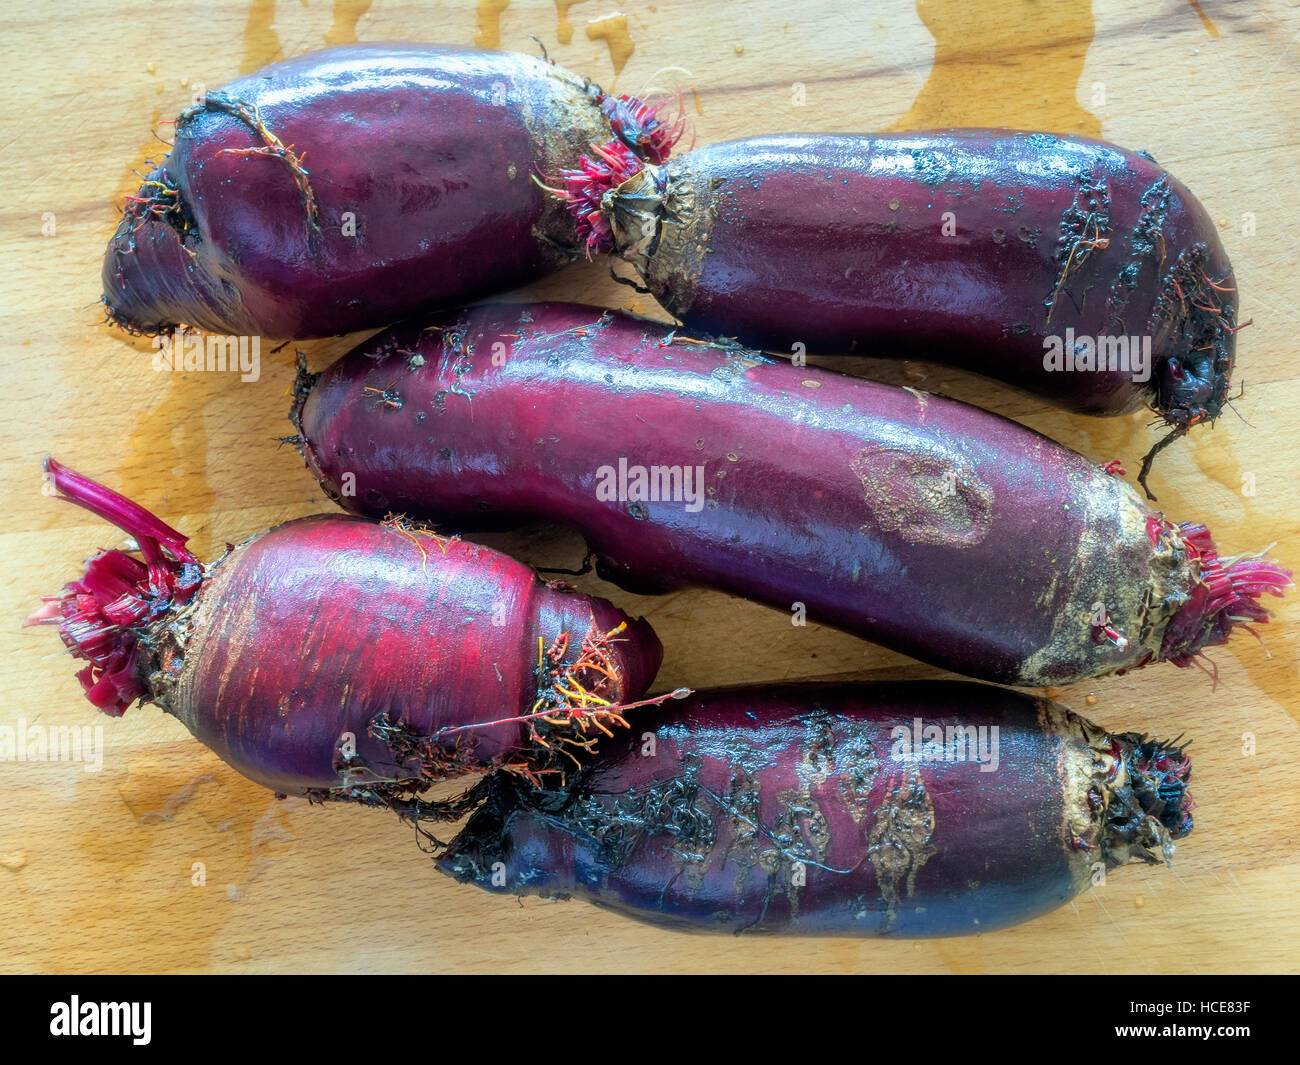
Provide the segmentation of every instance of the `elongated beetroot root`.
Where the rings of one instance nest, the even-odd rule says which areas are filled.
[[[1111,734],[1054,703],[987,686],[953,682],[869,686],[796,685],[706,692],[651,718],[654,732],[619,736],[564,792],[543,792],[502,779],[437,863],[444,872],[492,891],[583,899],[639,919],[684,930],[831,935],[945,936],[993,930],[1047,913],[1128,861],[1166,859],[1192,826],[1189,763],[1180,748],[1136,734]]]
[[[1148,507],[1131,485],[1035,432],[964,404],[674,336],[654,323],[571,305],[481,307],[392,329],[364,343],[312,381],[305,377],[296,417],[308,464],[333,499],[361,514],[400,511],[458,528],[545,518],[579,528],[601,560],[601,574],[637,592],[700,584],[795,611],[968,676],[1026,686],[1056,685],[1165,660],[1186,666],[1238,626],[1266,620],[1261,594],[1282,594],[1290,574],[1262,558],[1220,558],[1204,527],[1173,524]]]
[[[968,129],[853,136],[763,137],[708,146],[649,166],[615,142],[557,178],[583,232],[636,267],[654,295],[689,327],[775,350],[801,343],[808,349],[946,361],[1032,390],[1067,408],[1098,414],[1120,413],[1150,404],[1177,431],[1218,416],[1227,400],[1234,359],[1237,298],[1232,270],[1210,217],[1184,186],[1145,155],[1086,138],[997,130]],[[622,165],[594,178],[589,165],[602,155],[617,155]]]
[[[89,700],[113,717],[137,700],[155,703],[181,720],[197,738],[244,775],[280,793],[390,805],[426,817],[441,812],[417,797],[435,781],[498,766],[540,781],[577,764],[564,751],[585,751],[615,728],[654,678],[662,649],[647,623],[629,619],[607,602],[546,585],[528,568],[486,548],[393,522],[382,524],[341,516],[316,516],[264,530],[206,568],[185,547],[186,538],[135,504],[49,459],[46,474],[57,493],[120,526],[136,540],[140,557],[116,549],[92,557],[84,574],[30,619],[58,625],[64,642],[86,666],[79,675]]]
[[[225,334],[276,338],[324,335],[383,325],[424,308],[452,305],[526,282],[583,251],[565,209],[536,184],[536,175],[575,166],[590,142],[618,138],[648,160],[663,162],[681,129],[635,98],[609,96],[587,81],[542,60],[516,54],[409,45],[351,45],[279,63],[233,82],[178,117],[173,151],[131,197],[103,262],[104,299],[110,318],[129,330],[156,334],[184,324]]]

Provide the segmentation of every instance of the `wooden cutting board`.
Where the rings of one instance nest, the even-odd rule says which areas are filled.
[[[52,632],[18,628],[40,595],[60,588],[92,550],[115,542],[105,526],[40,494],[40,458],[50,452],[142,501],[191,534],[200,557],[277,520],[329,509],[292,448],[281,448],[293,349],[264,357],[261,381],[153,372],[146,347],[101,325],[99,260],[135,167],[165,152],[166,126],[199,82],[212,87],[273,60],[352,40],[411,40],[532,50],[534,33],[559,62],[621,91],[680,88],[699,144],[750,134],[961,125],[1004,125],[1093,134],[1152,153],[1193,189],[1220,223],[1252,325],[1239,339],[1240,410],[1164,454],[1152,483],[1170,516],[1204,518],[1229,551],[1276,545],[1278,558],[1300,564],[1295,433],[1300,406],[1297,360],[1297,6],[1288,2],[1252,4],[1054,0],[706,3],[672,0],[444,3],[404,0],[207,0],[73,0],[59,5],[17,0],[0,28],[12,69],[1,91],[2,376],[0,562],[9,651],[0,658],[0,727],[102,724],[105,748],[98,772],[76,763],[0,762],[0,971],[891,971],[1134,971],[1295,970],[1300,953],[1300,706],[1294,595],[1265,630],[1267,650],[1245,636],[1211,653],[1219,676],[1165,666],[1062,690],[1060,699],[1111,727],[1193,735],[1197,826],[1172,868],[1130,868],[1050,916],[1006,932],[938,942],[771,940],[667,934],[579,904],[496,898],[442,879],[395,818],[372,811],[281,802],[238,776],[153,708],[96,721]],[[642,600],[588,579],[582,585],[650,618],[666,644],[663,688],[798,678],[926,678],[939,672],[832,630],[792,628],[785,614],[702,591]],[[1018,419],[1102,461],[1139,458],[1153,438],[1143,416],[1099,421],[1065,415],[1011,390],[958,372],[859,361],[856,370],[965,399]],[[655,310],[583,263],[533,288],[530,295]],[[577,538],[544,531],[492,540],[535,564],[571,563],[581,555]],[[317,368],[350,346],[340,340],[302,345]]]

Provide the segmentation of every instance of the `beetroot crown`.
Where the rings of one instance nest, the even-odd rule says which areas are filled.
[[[576,231],[589,259],[595,254],[614,250],[615,238],[605,201],[607,196],[640,171],[644,165],[641,159],[621,141],[615,140],[603,145],[592,145],[592,155],[581,155],[577,168],[563,170],[557,178],[548,178],[541,184],[543,188],[563,201],[574,218]]]
[[[1207,527],[1183,522],[1179,527],[1185,549],[1199,567],[1199,576],[1185,601],[1168,625],[1163,639],[1160,657],[1180,666],[1191,665],[1205,648],[1226,643],[1235,628],[1242,627],[1253,632],[1250,625],[1267,623],[1270,614],[1260,601],[1264,594],[1281,597],[1292,584],[1290,572],[1260,554],[1230,558],[1221,557]]]
[[[679,106],[678,114],[670,123],[661,118],[661,113],[670,101],[664,100],[653,106],[637,98],[624,95],[615,97],[606,95],[601,102],[601,108],[607,116],[611,129],[622,144],[653,164],[659,165],[667,161],[673,149],[680,140],[686,130],[686,114]]]

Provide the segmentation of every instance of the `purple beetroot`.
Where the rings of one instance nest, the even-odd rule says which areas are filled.
[[[1086,138],[1002,130],[968,129],[864,135],[797,135],[753,138],[707,146],[658,164],[644,162],[616,143],[603,147],[597,158],[618,162],[593,169],[590,158],[551,179],[593,247],[630,261],[653,294],[690,329],[766,348],[900,356],[949,363],[1006,380],[1070,409],[1105,415],[1151,406],[1177,433],[1218,416],[1228,400],[1237,318],[1236,282],[1213,222],[1186,187],[1146,155]]]
[[[638,919],[682,930],[853,936],[930,937],[990,931],[1049,912],[1130,861],[1165,861],[1192,826],[1189,763],[1181,749],[1134,733],[1111,734],[1052,702],[989,686],[955,683],[884,685],[797,685],[702,692],[604,746],[568,788],[543,791],[498,775],[487,798],[437,863],[444,872],[494,892],[582,899]]]
[[[138,544],[138,554],[114,549],[92,557],[84,573],[30,619],[58,626],[66,646],[86,664],[79,676],[90,702],[115,717],[136,701],[155,702],[243,775],[280,793],[389,805],[416,816],[437,816],[458,806],[424,802],[420,794],[435,782],[495,766],[540,782],[562,779],[597,742],[611,735],[651,682],[660,662],[661,646],[646,622],[631,620],[605,601],[546,585],[526,567],[486,548],[405,524],[326,515],[290,521],[252,537],[206,568],[185,547],[186,538],[123,497],[49,459],[47,472],[57,494],[122,527]]]
[[[575,166],[592,143],[615,139],[649,161],[662,162],[681,131],[637,99],[610,96],[588,81],[543,60],[516,54],[400,44],[346,46],[278,63],[213,91],[177,118],[174,148],[129,201],[103,262],[104,301],[110,318],[131,332],[162,333],[183,325],[225,334],[273,338],[321,336],[383,325],[423,309],[450,306],[529,281],[583,252],[569,214],[535,180],[539,174]]]
[[[653,323],[582,306],[485,306],[398,326],[367,341],[315,378],[304,378],[296,416],[308,465],[335,501],[362,514],[407,513],[455,530],[553,519],[579,529],[600,560],[598,572],[628,589],[647,592],[694,584],[721,589],[848,630],[934,664],[977,678],[1025,686],[1059,685],[1166,660],[1186,666],[1237,628],[1265,621],[1262,594],[1282,595],[1290,574],[1260,557],[1222,558],[1204,526],[1169,522],[1120,477],[1013,421],[944,398],[797,366],[733,346],[703,344]]]

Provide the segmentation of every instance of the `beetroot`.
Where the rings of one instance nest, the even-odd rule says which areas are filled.
[[[88,663],[79,675],[90,702],[111,715],[121,715],[134,701],[153,702],[182,721],[197,738],[244,775],[280,793],[383,804],[426,817],[443,809],[418,797],[433,782],[496,766],[539,780],[563,776],[596,741],[612,734],[652,680],[660,662],[661,646],[645,621],[632,621],[607,602],[546,585],[530,569],[486,548],[395,522],[380,524],[343,516],[318,516],[292,521],[258,533],[206,568],[185,548],[186,538],[141,508],[50,460],[47,474],[58,494],[117,524],[135,538],[140,556],[115,549],[94,556],[83,574],[31,618],[57,626],[72,654]]]
[[[1232,269],[1211,219],[1187,189],[1146,155],[1085,138],[998,130],[969,129],[854,136],[761,137],[703,147],[660,165],[644,163],[616,143],[601,149],[622,164],[594,176],[585,161],[554,181],[595,245],[632,262],[655,296],[690,328],[768,348],[888,355],[952,363],[1030,389],[1069,409],[1108,415],[1150,405],[1177,431],[1218,416],[1228,398],[1238,303]]]
[[[308,464],[332,497],[359,514],[402,512],[460,529],[546,518],[576,526],[600,558],[601,575],[643,593],[691,584],[717,588],[852,631],[931,663],[974,677],[1025,686],[1058,685],[1164,660],[1187,666],[1238,627],[1266,620],[1261,594],[1280,595],[1290,575],[1260,557],[1223,558],[1203,526],[1174,524],[1149,508],[1131,486],[1075,453],[1015,423],[946,399],[789,364],[734,347],[703,344],[644,321],[569,305],[483,307],[399,326],[362,344],[313,381],[305,377],[296,418]]]
[[[537,187],[536,175],[575,166],[592,142],[618,138],[648,160],[662,163],[680,130],[637,99],[609,96],[585,79],[531,56],[439,47],[387,44],[347,46],[283,62],[230,83],[178,117],[173,151],[129,200],[103,263],[104,299],[110,318],[130,331],[161,333],[183,324],[224,334],[273,338],[317,336],[379,326],[424,308],[449,306],[532,279],[582,252],[574,226],[563,207]]]
[[[580,898],[642,920],[683,930],[830,935],[942,936],[990,931],[1051,911],[1127,862],[1168,860],[1191,826],[1190,766],[1181,749],[1134,733],[1111,734],[1056,704],[994,687],[957,683],[792,686],[708,691],[653,717],[653,732],[639,728],[606,745],[567,789],[543,791],[499,776],[486,800],[437,863],[443,871],[494,892]]]

